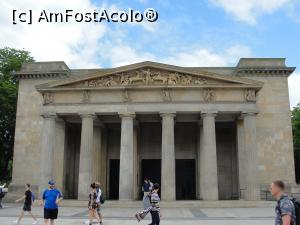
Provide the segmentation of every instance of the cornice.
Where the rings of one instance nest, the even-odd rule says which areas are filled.
[[[292,74],[295,70],[296,69],[295,67],[277,68],[254,68],[248,67],[250,68],[236,68],[235,72],[233,73],[237,76],[243,77],[244,76],[280,76],[287,77]]]

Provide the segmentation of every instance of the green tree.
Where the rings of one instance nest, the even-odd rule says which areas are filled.
[[[7,47],[0,49],[0,181],[9,181],[11,178],[12,167],[13,149],[14,142],[15,124],[16,113],[17,97],[18,82],[12,74],[12,72],[20,70],[21,66],[23,62],[32,62],[33,58],[31,57],[29,52],[24,50],[19,50],[11,48]]]
[[[298,104],[292,111],[292,121],[293,137],[294,151],[295,159],[296,177],[297,183],[299,183],[300,181],[300,103],[298,103]]]

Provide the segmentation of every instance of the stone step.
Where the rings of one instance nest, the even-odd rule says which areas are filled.
[[[172,201],[168,202],[162,201],[160,205],[166,208],[200,208],[236,208],[263,207],[261,208],[268,207],[273,207],[275,203],[274,201],[253,201],[235,200],[203,201],[196,200],[194,201]],[[107,200],[105,203],[105,208],[139,208],[143,207],[142,201],[118,201]],[[71,200],[63,200],[60,206],[73,207],[86,207],[89,201]]]

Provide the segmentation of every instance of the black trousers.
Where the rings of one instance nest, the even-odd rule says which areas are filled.
[[[152,223],[148,225],[159,225],[160,221],[160,219],[159,212],[157,211],[150,211],[152,219]]]

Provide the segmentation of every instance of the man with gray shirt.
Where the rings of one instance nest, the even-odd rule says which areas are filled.
[[[296,225],[296,217],[295,208],[294,204],[292,200],[288,195],[284,193],[285,187],[285,185],[283,181],[277,180],[278,181],[273,181],[270,186],[270,191],[273,197],[277,200],[277,204],[275,210],[276,216],[275,221],[275,225]]]

